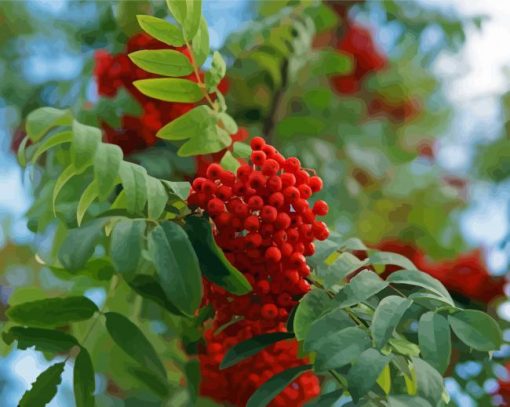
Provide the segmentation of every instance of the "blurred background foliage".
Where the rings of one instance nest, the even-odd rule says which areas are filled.
[[[233,1],[205,1],[205,14],[211,25],[211,46],[224,52],[228,65],[226,98],[232,115],[252,136],[262,134],[286,155],[298,155],[307,168],[315,168],[324,180],[322,198],[330,203],[329,227],[347,237],[356,236],[372,246],[409,253],[422,253],[432,273],[458,294],[461,301],[499,314],[502,327],[508,328],[508,304],[502,293],[504,281],[488,274],[505,275],[509,266],[508,208],[510,168],[510,93],[502,86],[490,97],[494,113],[488,126],[473,112],[484,108],[483,100],[466,107],[452,98],[452,64],[459,64],[468,40],[492,21],[489,16],[462,13],[452,4],[423,1]],[[102,49],[113,55],[124,52],[129,39],[138,32],[135,14],[144,13],[165,16],[162,1],[85,1],[0,2],[0,112],[3,161],[0,166],[2,194],[10,195],[5,211],[0,207],[2,225],[0,267],[0,328],[6,305],[61,292],[85,293],[100,303],[106,297],[108,269],[100,265],[90,274],[71,280],[64,272],[47,268],[33,257],[46,251],[55,237],[55,225],[48,225],[47,237],[35,239],[25,227],[26,219],[18,216],[31,202],[23,188],[13,189],[9,180],[19,174],[14,168],[14,153],[23,133],[23,116],[38,106],[70,107],[82,121],[119,127],[121,116],[139,114],[140,106],[126,91],[113,97],[99,96],[94,76],[95,52]],[[457,363],[449,368],[447,385],[452,394],[451,405],[505,405],[510,398],[509,375],[505,367],[510,348],[506,347],[482,364],[467,349],[457,348]],[[102,377],[100,405],[158,405],[149,388],[145,394],[130,394],[130,381],[140,379],[123,373],[129,361],[98,334],[91,349],[99,372],[118,365],[115,381]],[[196,322],[163,315],[159,309],[144,305],[132,317],[142,315],[152,321],[146,331],[161,353],[178,367],[186,360],[176,341],[177,334],[187,336],[191,344],[201,335]],[[149,173],[170,179],[187,178],[197,170],[194,160],[176,157],[174,147],[161,141],[132,153],[130,159],[147,167]],[[21,359],[1,342],[0,350],[5,360],[0,369],[0,405],[10,405],[25,388],[12,372],[30,382],[36,376],[29,368],[45,362],[33,354],[31,363]],[[129,308],[133,298],[120,286],[110,307]],[[187,399],[178,389],[183,378],[175,371],[175,406]],[[53,403],[65,403],[65,391]],[[41,216],[33,207],[27,218]],[[483,294],[496,284],[495,295]],[[477,246],[483,250],[464,259]]]

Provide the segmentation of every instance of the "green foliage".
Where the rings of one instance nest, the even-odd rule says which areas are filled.
[[[447,367],[451,356],[451,337],[448,322],[442,315],[432,312],[427,312],[420,317],[419,324],[418,333],[420,349],[424,360],[428,362],[432,366],[441,373],[444,373]]]
[[[184,44],[184,39],[182,34],[178,27],[162,19],[148,15],[138,15],[137,17],[140,27],[148,34],[154,38],[171,46],[179,47]]]
[[[75,296],[75,297],[45,299],[23,303],[8,308],[6,312],[7,317],[11,320],[18,323],[34,327],[61,326],[73,322],[85,320],[91,318],[98,309],[96,305],[86,297]]]
[[[257,353],[267,347],[279,341],[295,337],[293,333],[283,332],[275,332],[272,333],[255,336],[248,340],[240,343],[230,348],[226,354],[220,366],[220,368],[224,369],[234,365]]]
[[[37,350],[43,352],[63,353],[68,351],[74,346],[78,345],[77,341],[73,336],[57,330],[39,328],[17,327],[9,328],[9,330],[2,333],[2,338],[4,342],[10,345],[15,341],[17,341],[17,348],[23,350],[33,347]]]
[[[53,365],[40,374],[32,385],[31,389],[25,392],[19,403],[19,407],[43,407],[52,400],[56,393],[58,385],[61,383],[61,377],[66,363],[62,362]]]
[[[381,300],[374,313],[371,327],[371,331],[375,346],[379,348],[383,347],[393,334],[394,331],[399,323],[405,312],[411,305],[411,300],[396,296],[389,296]]]
[[[461,310],[448,316],[449,323],[455,335],[467,345],[477,350],[484,351],[492,351],[497,350],[501,346],[502,334],[497,322],[485,313],[477,310]]]
[[[90,356],[87,350],[82,347],[75,361],[73,373],[73,385],[76,407],[93,407],[95,404],[93,394],[95,390],[95,383],[94,370]]]
[[[198,102],[203,98],[203,94],[198,84],[192,81],[186,79],[172,78],[158,78],[156,79],[144,79],[133,82],[133,85],[142,93],[147,96],[167,102],[192,103]]]

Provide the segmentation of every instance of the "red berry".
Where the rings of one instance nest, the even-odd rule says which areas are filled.
[[[257,216],[251,215],[246,218],[244,222],[244,226],[248,231],[253,232],[258,231],[260,224],[259,220]]]
[[[261,213],[261,217],[264,222],[268,222],[271,223],[275,221],[277,217],[277,209],[272,206],[266,205],[262,208]]]
[[[282,173],[280,177],[282,181],[282,188],[286,188],[286,187],[295,185],[296,181],[296,177],[293,174],[289,173]]]
[[[223,171],[220,175],[220,179],[221,183],[228,186],[232,186],[235,182],[235,178],[236,178],[235,174],[230,171]]]
[[[280,213],[279,212],[275,221],[275,227],[278,229],[286,229],[290,226],[291,220],[290,216],[287,213],[281,212]]]
[[[300,191],[300,194],[303,199],[307,199],[311,197],[312,193],[312,190],[310,186],[305,184],[302,184],[298,186],[298,190]]]
[[[262,152],[263,150],[267,157],[268,158],[272,158],[272,156],[276,153],[276,149],[272,146],[267,144],[264,147],[263,145]]]
[[[313,192],[317,192],[321,190],[323,186],[323,183],[321,178],[317,176],[313,176],[311,177],[310,177],[308,185],[309,185]]]
[[[262,242],[262,236],[258,233],[250,233],[245,236],[245,243],[247,247],[252,248],[256,248],[260,246]]]
[[[320,216],[324,216],[327,215],[329,209],[328,205],[325,201],[321,200],[317,200],[319,201],[316,201],[313,207],[313,211],[316,215]]]
[[[278,308],[273,304],[266,304],[261,307],[261,317],[267,320],[271,320],[275,319],[278,315]]]
[[[268,201],[269,205],[270,205],[276,208],[279,208],[283,206],[285,202],[285,199],[283,194],[279,192],[275,192],[269,196]]]
[[[298,270],[294,269],[289,269],[285,271],[285,276],[288,281],[293,284],[297,284],[300,279],[300,276]]]
[[[200,192],[201,192],[203,184],[206,180],[206,178],[200,177],[193,179],[193,181],[192,186],[195,191]]]
[[[228,200],[232,195],[232,188],[229,187],[225,185],[221,185],[221,186],[217,188],[216,195],[218,198],[224,201]]]
[[[289,243],[284,243],[280,246],[280,250],[282,254],[282,257],[288,257],[292,254],[294,250],[292,245]]]
[[[289,263],[293,268],[299,268],[301,265],[306,264],[306,260],[302,253],[295,252],[290,256]]]
[[[296,179],[298,185],[308,184],[310,176],[309,175],[305,170],[300,170],[295,173]]]
[[[269,293],[270,291],[270,285],[269,281],[265,280],[261,280],[256,283],[255,289],[258,294],[262,294],[264,295]]]
[[[260,150],[266,145],[265,140],[261,137],[255,137],[251,140],[250,145],[253,151],[254,150]]]
[[[213,198],[208,202],[207,207],[208,213],[213,216],[218,215],[224,211],[225,207],[224,202],[217,198]]]
[[[257,195],[253,195],[255,196],[251,196],[248,200],[248,205],[250,209],[255,210],[259,210],[263,208],[264,203],[263,199],[259,196]]]
[[[272,246],[268,248],[265,253],[265,259],[272,262],[277,263],[281,260],[281,254],[280,250],[276,247],[274,246]]]
[[[300,197],[300,195],[299,190],[295,187],[291,186],[284,189],[283,193],[286,202],[293,203],[297,201]]]
[[[206,174],[206,175],[209,179],[214,180],[219,179],[220,176],[223,171],[222,167],[218,164],[216,163],[212,163],[212,165],[211,163],[207,169]]]
[[[309,208],[309,204],[307,200],[305,199],[297,199],[292,205],[293,207],[297,213],[302,213],[308,209]]]
[[[252,171],[251,167],[247,164],[242,164],[237,170],[237,174],[238,178],[244,181],[248,180],[248,178]]]
[[[277,192],[281,190],[282,188],[282,181],[280,177],[276,175],[274,175],[270,177],[267,182],[267,185],[270,191]]]
[[[278,231],[274,233],[273,238],[274,242],[280,245],[286,242],[287,238],[287,234],[286,234],[285,230],[278,230]],[[277,216],[277,220],[278,222],[278,218]],[[280,215],[279,213],[278,216]]]
[[[301,164],[299,160],[295,157],[289,157],[291,158],[287,158],[285,163],[284,166],[285,171],[292,173],[296,173],[301,168]]]
[[[266,154],[262,151],[253,151],[251,154],[250,158],[253,164],[257,166],[262,166],[266,160]]]
[[[303,254],[306,256],[312,256],[315,252],[315,244],[311,242],[310,242],[305,245],[305,249]]]
[[[278,172],[279,168],[279,166],[278,162],[272,159],[267,159],[262,166],[262,173],[265,175],[270,176],[274,175]]]
[[[214,194],[217,188],[216,184],[212,181],[210,180],[206,180],[202,185],[202,192],[203,192],[208,195]]]
[[[258,189],[263,188],[266,184],[266,178],[262,173],[258,171],[255,171],[250,174],[249,179],[249,184],[251,188]]]

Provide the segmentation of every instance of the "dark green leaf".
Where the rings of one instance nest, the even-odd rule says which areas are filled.
[[[208,219],[194,216],[190,216],[186,218],[185,229],[190,239],[198,257],[202,271],[208,280],[224,288],[231,293],[238,295],[243,295],[251,292],[251,286],[242,273],[238,270],[228,261],[223,252],[217,245],[213,237],[211,226]]]
[[[294,334],[286,332],[274,332],[255,336],[230,348],[221,362],[220,368],[223,369],[230,367],[251,356],[259,352],[265,348],[279,341],[294,338]]]
[[[313,322],[326,312],[333,308],[336,304],[331,301],[324,290],[314,289],[302,298],[299,303],[295,314],[294,323],[294,331],[297,339],[301,341],[306,338]]]
[[[17,348],[23,350],[33,347],[37,350],[43,352],[63,353],[68,351],[74,346],[78,345],[78,343],[74,337],[63,332],[55,330],[36,328],[12,327],[10,330],[2,333],[2,337],[5,343],[10,344],[16,340],[17,342]]]
[[[166,380],[166,371],[153,346],[147,339],[143,333],[136,325],[123,315],[113,312],[109,312],[105,314],[106,320],[106,327],[110,335],[116,344],[130,357],[142,366],[147,368],[156,374],[161,378]]]
[[[388,296],[381,301],[377,307],[372,320],[371,331],[373,337],[374,343],[377,348],[382,348],[392,336],[395,329],[406,311],[412,303],[409,299],[396,296]]]
[[[112,232],[111,237],[110,251],[113,264],[117,272],[123,274],[128,280],[132,278],[137,271],[141,259],[145,244],[145,234],[146,224],[144,220],[134,219],[136,220],[126,219],[116,223]]]
[[[75,168],[80,171],[91,165],[97,148],[101,141],[101,131],[97,128],[84,125],[74,120],[73,125],[73,139],[71,149],[71,157]]]
[[[444,373],[449,364],[451,352],[451,338],[449,325],[447,320],[443,316],[433,312],[427,312],[421,316],[419,321],[418,334],[419,342],[422,358],[426,361],[441,373]]]
[[[184,39],[181,31],[179,28],[165,20],[148,15],[138,15],[137,17],[139,25],[143,30],[154,38],[168,45],[178,47],[182,46],[184,43]]]
[[[344,391],[342,388],[337,390],[323,394],[318,398],[310,402],[305,405],[307,407],[330,407],[335,405],[343,395]]]
[[[95,390],[95,383],[94,370],[90,356],[87,350],[82,347],[75,361],[73,375],[73,385],[76,407],[94,407],[95,403],[93,394]]]
[[[313,343],[319,340],[330,333],[333,326],[336,330],[341,330],[345,328],[355,326],[355,324],[345,311],[337,307],[312,322],[304,343],[304,350],[308,351],[313,347]]]
[[[94,178],[97,185],[99,198],[103,200],[108,197],[116,183],[121,162],[123,157],[122,150],[117,145],[102,143],[98,147],[94,159]]]
[[[149,97],[168,102],[191,103],[199,102],[204,96],[204,95],[197,83],[190,80],[177,78],[157,78],[153,79],[144,79],[133,82],[133,85],[143,94]]]
[[[366,350],[365,350],[353,364],[348,373],[347,378],[349,391],[354,401],[358,401],[361,397],[365,396],[376,382],[384,367],[390,362],[390,356],[385,356],[375,349],[371,348]]]
[[[252,395],[248,401],[246,407],[265,407],[282,391],[299,376],[305,372],[311,369],[311,365],[303,365],[301,366],[293,367],[273,376],[259,387]]]
[[[416,270],[401,270],[393,273],[385,280],[391,284],[397,284],[412,285],[424,288],[446,299],[453,307],[454,305],[452,298],[446,289],[438,280],[423,272]]]
[[[475,310],[462,310],[454,314],[448,316],[449,323],[455,335],[467,345],[477,350],[484,351],[495,351],[501,346],[502,340],[502,332],[497,322],[484,312]]]
[[[321,338],[310,344],[310,349],[316,352],[315,371],[323,371],[342,367],[356,360],[362,352],[369,348],[371,344],[368,334],[363,330],[357,327],[348,327],[332,333]]]
[[[188,75],[193,72],[193,67],[185,54],[175,50],[141,50],[129,54],[129,58],[139,67],[148,72],[164,76],[176,77]]]
[[[19,403],[19,407],[43,407],[52,400],[56,394],[58,385],[61,383],[61,377],[66,363],[62,362],[53,365],[40,374],[32,385],[31,389],[25,392]]]
[[[184,315],[179,309],[168,300],[159,282],[155,278],[150,275],[142,274],[133,276],[135,277],[127,283],[141,296],[155,302],[156,303],[170,312],[177,315]]]
[[[36,142],[40,139],[52,128],[61,125],[70,125],[72,122],[72,116],[69,110],[61,110],[49,107],[43,107],[38,109],[37,109],[28,114],[26,122],[26,129],[28,137],[34,142]]]
[[[188,391],[190,395],[190,401],[192,405],[197,405],[197,399],[199,394],[201,377],[200,365],[198,361],[192,359],[187,362],[185,366],[185,373],[187,381],[187,385]]]
[[[183,229],[176,223],[167,221],[153,229],[149,235],[149,250],[163,289],[170,301],[186,314],[192,315],[200,304],[202,296],[202,283],[199,263],[197,257],[188,237]]]
[[[127,368],[127,372],[137,379],[141,383],[148,389],[158,396],[162,399],[166,398],[168,395],[169,387],[167,381],[160,376],[145,368],[136,366],[131,366]]]
[[[105,220],[97,220],[79,228],[69,230],[66,237],[59,250],[58,257],[64,268],[73,271],[84,268],[89,258],[91,257],[98,242],[104,233],[103,230]]]
[[[176,182],[168,181],[164,180],[163,183],[169,187],[171,191],[175,193],[177,196],[183,200],[185,200],[188,198],[191,187],[191,184],[188,182]]]
[[[145,169],[138,165],[124,161],[122,160],[119,173],[121,178],[126,197],[126,204],[127,210],[131,213],[138,213],[143,211],[147,200],[147,190],[146,183],[147,173]]]
[[[427,400],[431,405],[436,406],[441,399],[443,388],[443,379],[439,373],[431,366],[426,362],[421,359],[414,357],[412,359],[416,375],[417,387],[417,394]]]
[[[399,266],[403,269],[408,270],[416,270],[415,266],[409,259],[402,255],[395,253],[390,252],[374,251],[369,251],[369,259],[372,264],[391,265]]]
[[[61,326],[69,323],[88,319],[92,317],[94,313],[98,311],[97,307],[92,301],[85,297],[81,296],[74,296],[76,297],[56,298],[46,299],[23,303],[11,307],[5,312],[9,319],[18,323],[29,326]]]
[[[364,270],[352,278],[348,285],[346,286],[337,294],[336,299],[341,307],[351,306],[362,302],[370,298],[388,286],[388,283],[380,278],[376,273],[368,270]]]

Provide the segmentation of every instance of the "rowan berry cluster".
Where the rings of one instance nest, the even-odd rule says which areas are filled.
[[[205,334],[206,347],[200,355],[200,363],[202,376],[201,387],[201,394],[208,396],[220,402],[227,402],[237,406],[245,406],[250,396],[265,382],[273,376],[285,370],[307,363],[305,359],[298,358],[298,345],[296,340],[279,341],[253,356],[231,367],[220,370],[219,365],[223,359],[227,350],[233,346],[254,336],[268,332],[262,323],[251,321],[240,321],[216,334],[217,322]],[[319,379],[312,373],[308,372],[300,376],[271,402],[270,407],[302,406],[306,402],[320,393]],[[285,331],[285,324],[279,323],[272,331]]]
[[[213,326],[206,336],[206,348],[200,357],[203,376],[202,393],[219,401],[227,401],[242,406],[256,388],[276,373],[308,362],[297,358],[297,342],[286,341],[270,347],[246,361],[224,371],[218,369],[226,350],[235,344],[258,334],[285,330],[285,322],[301,297],[311,289],[306,277],[311,273],[305,258],[315,252],[314,239],[324,240],[330,235],[327,226],[316,218],[328,214],[328,204],[318,199],[312,206],[308,200],[322,188],[322,179],[302,167],[298,159],[294,157],[286,158],[261,138],[256,136],[251,142],[252,151],[249,163],[241,165],[234,174],[215,163],[208,165],[205,176],[194,179],[188,202],[191,207],[200,207],[209,214],[215,224],[215,239],[231,263],[243,273],[254,289],[251,293],[241,296],[231,295],[221,287],[205,282],[205,298],[216,310]],[[313,374],[306,374],[301,376],[273,401],[274,406],[294,405],[299,406],[319,393],[318,380]],[[215,336],[212,332],[235,318],[242,319]]]

